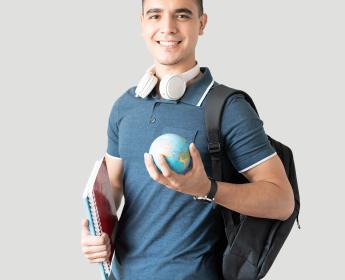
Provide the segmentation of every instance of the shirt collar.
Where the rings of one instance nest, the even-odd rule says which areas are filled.
[[[214,81],[209,69],[206,67],[201,67],[200,69],[202,73],[194,82],[187,87],[185,92],[183,96],[180,100],[180,102],[196,106],[200,106],[202,102],[213,85]]]

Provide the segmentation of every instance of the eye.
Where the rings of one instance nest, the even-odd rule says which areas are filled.
[[[158,19],[159,17],[159,15],[153,15],[149,16],[149,19]]]
[[[177,15],[177,18],[180,19],[188,19],[191,17],[189,15],[185,14],[181,14]]]

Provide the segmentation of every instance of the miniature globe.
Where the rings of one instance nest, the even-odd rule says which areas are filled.
[[[161,171],[161,166],[159,163],[159,154],[163,155],[170,168],[175,172],[179,174],[185,174],[189,169],[191,165],[191,157],[189,151],[189,144],[187,140],[183,137],[177,134],[167,133],[169,134],[164,134],[156,138],[152,143],[150,147],[149,152],[153,157],[154,162],[159,170]]]

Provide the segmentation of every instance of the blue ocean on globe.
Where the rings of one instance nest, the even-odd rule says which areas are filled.
[[[171,133],[167,133],[160,136],[155,139],[152,143],[150,147],[149,152],[153,157],[154,162],[159,170],[161,171],[161,167],[158,161],[159,154],[164,155],[167,162],[170,168],[174,171],[179,174],[184,174],[188,171],[191,166],[191,157],[189,151],[189,144],[187,140],[183,137],[179,135]]]

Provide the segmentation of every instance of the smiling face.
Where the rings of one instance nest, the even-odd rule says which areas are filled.
[[[143,8],[143,13],[141,17],[142,34],[149,50],[155,61],[157,77],[159,73],[164,74],[164,72],[175,73],[180,73],[186,71],[195,65],[195,50],[198,38],[203,33],[207,20],[207,14],[199,15],[199,10],[195,1],[187,0],[145,0]]]

